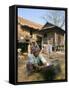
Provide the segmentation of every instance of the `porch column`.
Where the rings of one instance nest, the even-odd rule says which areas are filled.
[[[43,46],[43,36],[42,38],[42,48]]]
[[[57,36],[55,31],[54,37],[55,43],[55,52],[56,50],[57,40]]]
[[[65,33],[64,36],[64,44],[63,42],[64,46],[64,52],[65,50]]]

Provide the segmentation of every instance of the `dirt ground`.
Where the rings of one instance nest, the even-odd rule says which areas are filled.
[[[44,80],[44,78],[42,77],[43,76],[38,73],[32,73],[32,74],[28,76],[28,74],[26,68],[27,57],[27,53],[25,53],[21,55],[18,55],[18,78],[17,82],[24,82],[33,81],[37,81]],[[42,53],[44,57],[45,57],[48,62],[52,62],[50,61],[58,59],[60,63],[61,68],[61,72],[56,76],[55,80],[58,80],[65,79],[65,54],[62,52],[53,52],[53,53],[49,55],[47,54]]]

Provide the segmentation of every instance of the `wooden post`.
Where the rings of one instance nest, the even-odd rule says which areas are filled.
[[[55,31],[54,39],[55,37],[54,41],[55,39],[55,52],[56,50],[57,38],[56,40],[57,36]]]
[[[63,42],[64,46],[64,52],[65,50],[65,33],[64,36],[64,44]]]

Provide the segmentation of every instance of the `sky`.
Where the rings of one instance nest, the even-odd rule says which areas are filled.
[[[52,12],[55,12],[55,10],[48,10],[48,9],[46,10],[46,9],[45,10],[44,9],[29,9],[29,8],[18,8],[18,15],[19,17],[22,17],[29,20],[38,23],[38,24],[41,24],[44,25],[46,22],[50,22],[51,21],[52,24],[52,20],[50,20],[50,18],[48,18],[49,15],[51,15]],[[56,11],[58,13],[57,16],[60,16],[63,17],[64,16],[65,17],[65,12],[64,11],[61,11],[59,10],[59,11]],[[61,18],[61,22],[63,18]],[[53,16],[54,16],[54,13],[53,13]],[[45,17],[43,18],[43,17]],[[46,18],[44,19],[44,18]]]

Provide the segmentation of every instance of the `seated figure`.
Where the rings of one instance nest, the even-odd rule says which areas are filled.
[[[49,64],[45,58],[40,54],[40,48],[38,47],[32,47],[31,51],[32,49],[32,53],[30,54],[28,54],[28,58],[27,69],[29,72],[35,71],[39,71],[45,67],[49,65]]]

